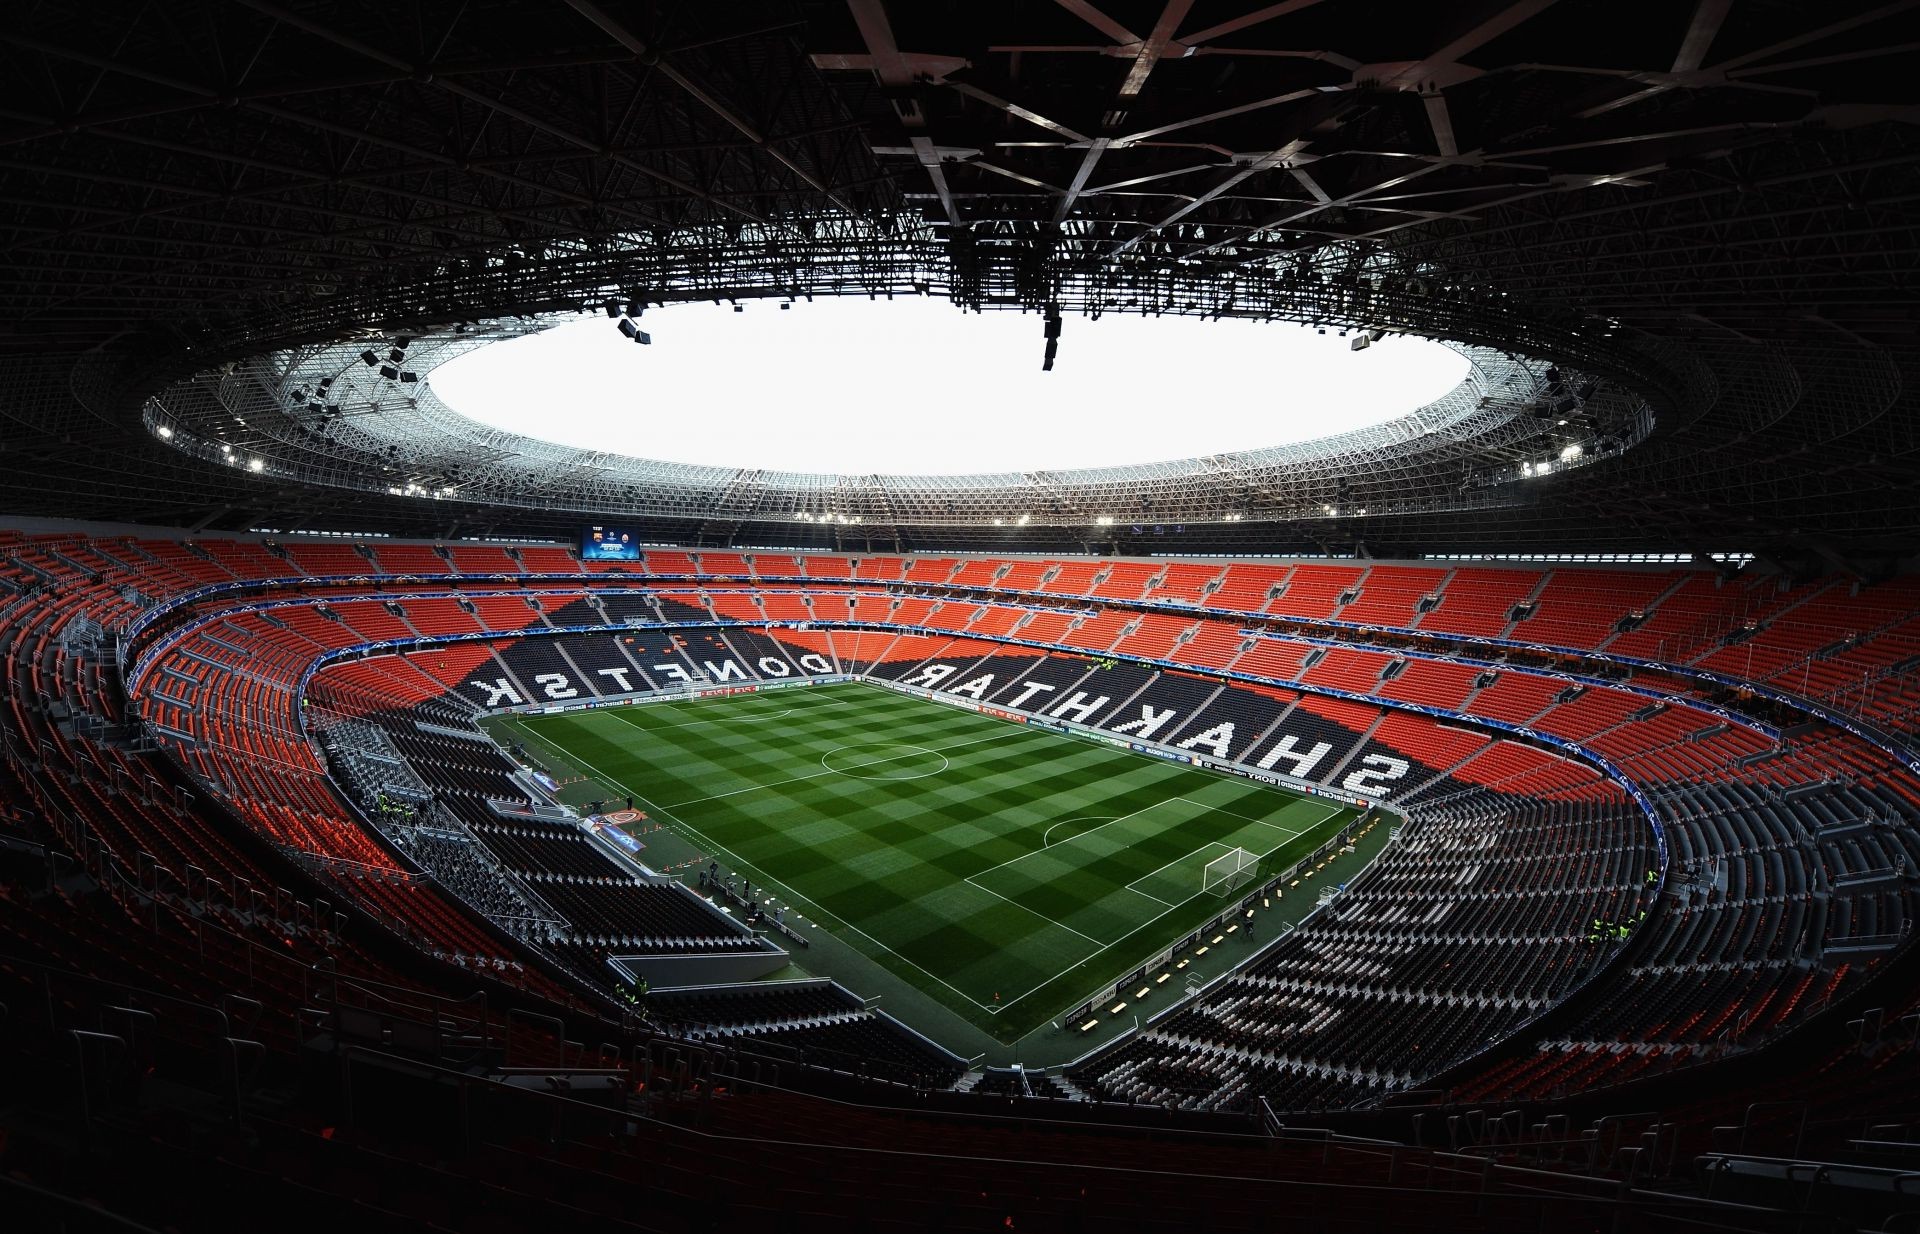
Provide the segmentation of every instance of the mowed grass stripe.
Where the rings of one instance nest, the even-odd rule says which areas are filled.
[[[1200,895],[1199,868],[1231,846],[1309,851],[1337,826],[1324,802],[856,683],[665,705],[610,709],[534,719],[528,728],[622,785],[729,865],[742,867],[882,963],[1006,1041],[1020,1035],[1217,912],[1223,901]]]

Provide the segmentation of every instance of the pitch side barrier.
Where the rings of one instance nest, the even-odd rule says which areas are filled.
[[[1525,668],[1527,675],[1563,681],[1571,685],[1610,689],[1647,699],[1651,703],[1679,704],[1757,732],[1777,744],[1781,735],[1778,727],[1719,705],[1641,685],[1559,669]],[[858,626],[978,639],[1065,651],[1074,650],[1010,636],[990,636],[926,627],[877,622],[846,623],[813,621],[804,624],[834,628]],[[725,618],[691,623],[628,622],[567,628],[601,630],[677,628],[687,625],[709,626],[726,625],[753,628],[800,628],[800,623],[785,621],[747,621]],[[1110,657],[1215,677],[1233,677],[1313,691],[1323,690],[1311,684],[1288,682],[1111,651]],[[1381,651],[1407,659],[1463,665],[1493,671],[1514,671],[1512,666],[1475,657],[1411,650]],[[184,627],[143,652],[129,677],[129,689],[138,690],[155,658],[188,635],[191,629]],[[1244,628],[1241,636],[1327,648],[1351,647],[1338,640]],[[264,601],[223,611],[252,612],[309,605],[309,598]],[[380,594],[382,599],[405,600],[458,598],[464,592],[436,591]],[[489,637],[504,638],[548,633],[550,627],[534,627],[519,631],[490,632]],[[548,595],[571,593],[532,588],[489,594]],[[649,594],[648,589],[598,589],[602,594]],[[427,643],[438,644],[468,637],[464,634],[426,637]],[[1400,700],[1362,694],[1358,696],[1390,706],[1400,705]],[[1324,692],[1339,693],[1329,686]]]
[[[519,631],[489,631],[393,640],[375,640],[329,649],[309,663],[294,686],[295,723],[306,732],[305,695],[312,678],[326,666],[344,661],[464,643],[528,637],[539,638],[633,630],[739,627],[751,629],[846,628],[863,628],[951,638],[954,632],[930,627],[876,622],[846,623],[713,620],[694,622],[650,622],[531,628]],[[1332,687],[1286,682],[1229,670],[1209,670],[1164,659],[1108,651],[1107,658],[1207,677],[1296,690],[1406,711],[1516,735],[1595,766],[1622,785],[1643,812],[1654,835],[1660,863],[1660,886],[1664,888],[1668,858],[1666,837],[1656,809],[1633,778],[1607,758],[1568,739],[1490,718],[1463,714],[1416,703],[1351,692]],[[1023,646],[1048,652],[1080,653],[1051,644],[1007,636],[988,638],[975,635],[979,641]],[[150,647],[132,678],[131,695],[157,655],[170,643]],[[257,611],[307,602],[303,601],[264,601],[229,611]],[[1598,679],[1589,679],[1598,685],[1610,684]]]
[[[1464,722],[1514,734],[1561,751],[1597,767],[1622,785],[1641,809],[1655,837],[1659,857],[1660,889],[1664,890],[1668,861],[1667,840],[1656,810],[1635,781],[1610,760],[1567,739],[1490,718],[1464,715],[1421,704],[1294,682],[1284,682],[1229,670],[1207,670],[1165,659],[1109,651],[1107,657],[1159,668],[1260,685],[1272,685],[1424,714],[1431,717]],[[842,623],[720,620],[695,622],[631,622],[479,632],[395,640],[375,640],[332,649],[308,664],[295,687],[296,724],[305,733],[305,694],[312,677],[323,667],[341,661],[460,643],[526,637],[555,637],[566,634],[609,633],[632,629],[712,628],[725,626],[792,629]],[[184,627],[176,637],[146,649],[131,676],[128,691],[133,694],[156,658],[189,632]],[[859,627],[955,638],[953,631],[892,623],[843,623],[848,628]],[[311,603],[304,598],[260,601],[226,611],[262,611]],[[1050,652],[1067,650],[1039,641],[1000,636],[980,641],[1024,646]],[[1547,673],[1542,675],[1598,686],[1612,686],[1606,680],[1573,674]],[[1727,719],[1764,732],[1765,728],[1723,709],[1711,709]],[[387,599],[428,598],[426,593],[396,593]],[[1492,663],[1458,658],[1453,662],[1495,667]],[[232,591],[241,584],[215,584],[212,590]],[[1665,700],[1670,696],[1650,695]]]
[[[1099,728],[1036,713],[1022,711],[881,678],[863,678],[870,683],[901,693],[989,716],[1073,736],[1112,747],[1229,774],[1362,808],[1385,808],[1385,803],[1282,773],[1250,767],[1240,763],[1210,758],[1154,741],[1130,740]]]
[[[492,715],[507,714],[546,715],[640,704],[660,703],[764,692],[788,688],[833,684],[858,679],[848,673],[808,675],[782,679],[752,681],[735,685],[684,686],[651,691],[636,691],[583,700],[569,700],[540,704],[511,704],[483,709],[483,714]]]
[[[1267,678],[1225,670],[1210,670],[1174,661],[1109,652],[1111,658],[1208,676],[1269,684],[1486,725],[1564,749],[1604,770],[1628,789],[1653,823],[1664,867],[1666,851],[1664,834],[1639,788],[1608,760],[1553,735],[1491,719],[1440,710],[1426,705],[1295,682],[1277,683]],[[392,652],[455,642],[549,634],[729,625],[753,628],[796,628],[802,626],[854,627],[856,623],[768,621],[760,622],[722,619],[691,623],[634,622],[384,641],[344,648],[320,664],[377,648]],[[1725,675],[1696,670],[1689,674],[1730,687],[1746,689],[1816,715],[1888,751],[1920,775],[1920,758],[1851,718],[1793,695]],[[1658,702],[1679,702],[1779,741],[1779,729],[1725,708],[1626,683],[1558,670],[1527,670],[1530,674],[1579,684],[1620,690]],[[438,580],[405,575],[389,576],[369,575],[270,581],[265,587],[307,587],[315,585],[366,585],[384,580],[428,585],[428,591],[388,594],[384,599],[441,598],[452,589]],[[199,588],[143,612],[124,637],[129,644],[167,612],[206,596],[261,589],[260,580],[238,580]],[[963,636],[1054,651],[1065,650],[1049,644],[1007,636],[988,638],[929,627],[863,622],[860,627],[951,637]],[[158,655],[187,633],[184,627],[177,635],[144,650],[126,680],[129,693],[136,693]],[[1392,654],[1500,670],[1510,667],[1473,657],[1396,650]],[[474,581],[525,582],[534,577],[593,582],[616,576],[585,574],[554,576],[462,576]],[[1569,654],[1571,649],[1500,639],[1462,640],[1464,644],[1481,643],[1526,649],[1545,654]],[[1242,632],[1248,636],[1332,647],[1348,644],[1306,635],[1278,635],[1250,629]],[[1605,661],[1671,672],[1667,666],[1637,658],[1571,651]],[[312,603],[308,597],[243,605],[229,611],[257,611]],[[1393,628],[1328,620],[1325,624],[1350,629],[1405,636],[1409,632]],[[1189,613],[1226,612],[1181,604],[1151,606]],[[648,594],[653,588],[594,588],[610,594]],[[520,587],[500,594],[548,594],[537,588]],[[706,579],[696,576],[646,576],[650,579]],[[303,692],[311,671],[299,683]],[[1036,593],[1012,591],[1006,594],[1029,595]]]
[[[1705,669],[1603,651],[1487,636],[1469,636],[1323,618],[1297,618],[1258,611],[1197,605],[1181,600],[1092,602],[1093,606],[1200,617],[1215,616],[1271,622],[1278,621],[1406,638],[1417,637],[1469,647],[1478,645],[1560,656],[1568,655],[1704,681],[1746,691],[1815,716],[1888,752],[1910,771],[1920,776],[1920,751],[1900,737],[1818,701],[1762,683]],[[152,623],[174,610],[215,595],[294,588],[380,584],[452,586],[460,582],[500,584],[511,588],[500,594],[526,594],[537,591],[526,584],[540,582],[605,583],[611,579],[633,579],[649,585],[636,587],[593,587],[597,592],[643,594],[655,590],[658,583],[768,585],[791,588],[797,580],[694,574],[629,575],[587,572],[579,573],[421,576],[372,574],[275,580],[237,580],[191,589],[143,611],[119,638],[123,682],[136,687],[150,658],[143,654],[132,676],[124,674],[125,652]],[[949,588],[943,584],[915,584],[918,591],[1018,597],[1052,607],[1071,597],[1020,589],[980,586]],[[1620,689],[1662,701],[1674,697],[1628,683],[1550,672],[1544,674]],[[1499,666],[1491,662],[1395,648],[1391,653],[1402,657]],[[801,580],[800,585],[874,585],[890,592],[901,589],[885,580]],[[1299,635],[1279,636],[1263,631],[1247,631],[1257,637],[1288,637],[1335,647],[1351,644]],[[1778,730],[1752,719],[1736,721],[1778,740]],[[753,623],[727,620],[712,624],[794,626],[792,622]],[[1701,709],[1732,717],[1732,713],[1702,703]],[[1183,671],[1203,671],[1189,665],[1175,665]]]
[[[1160,743],[1131,741],[1094,727],[1007,708],[887,680],[869,678],[869,682],[909,696],[1178,763],[1232,775],[1361,808],[1405,821],[1406,815],[1380,802],[1290,776],[1199,755]],[[1301,870],[1340,847],[1347,828],[1283,871],[1269,875],[1253,891],[1241,896],[1209,922],[1193,930],[1127,975],[1103,988],[1103,993],[1083,1002],[1085,1007],[1099,1006],[1117,997],[1122,988],[1147,980],[1150,971],[1167,966],[1173,956],[1194,946],[1207,932],[1234,921],[1251,899],[1268,893],[1297,876]],[[1305,925],[1333,902],[1329,900],[1316,904],[1299,922],[1280,931],[1267,945],[1197,987],[1180,1000],[1150,1015],[1141,1025],[1146,1028],[1182,1008],[1273,949],[1294,929]],[[1132,1030],[1092,1049],[1064,1066],[1066,1070],[1134,1035]],[[1063,1022],[1077,1019],[1083,1012],[1078,1009],[1063,1017]]]
[[[1668,874],[1668,846],[1659,815],[1637,783],[1609,760],[1567,739],[1482,717],[1462,715],[1421,704],[1377,698],[1329,687],[1307,686],[1292,682],[1278,683],[1255,675],[1221,670],[1209,671],[1171,661],[1119,653],[1106,653],[1109,657],[1154,667],[1255,684],[1281,684],[1287,688],[1428,715],[1433,718],[1465,722],[1494,730],[1513,733],[1555,748],[1595,766],[1622,785],[1642,811],[1655,838],[1659,858],[1656,896],[1664,891]],[[433,638],[375,641],[331,650],[306,666],[297,684],[295,695],[296,721],[305,732],[305,692],[313,676],[330,664],[352,659],[456,643],[489,641],[517,637],[552,637],[583,633],[613,633],[630,629],[671,629],[734,626],[746,628],[813,628],[825,625],[835,628],[865,628],[955,638],[954,632],[935,628],[884,623],[756,622],[724,620],[717,621],[628,623],[533,629],[517,632],[482,632]],[[1362,801],[1306,782],[1290,782],[1292,777],[1276,776],[1276,782],[1319,796],[1355,803]],[[1596,966],[1583,981],[1567,992],[1569,997],[1586,988],[1602,972],[1611,969],[1621,953],[1618,949],[1606,962]],[[1071,650],[1031,640],[1002,637],[979,641],[1022,645],[1049,652]],[[1082,736],[1131,747],[1136,743],[1124,742],[1103,731],[1088,729]],[[1192,763],[1190,752],[1175,753],[1142,749],[1168,759]],[[1023,714],[989,705],[985,712],[1017,717]],[[1125,1041],[1137,1032],[1137,1028],[1121,1035],[1116,1041]],[[1263,955],[1279,941],[1278,937],[1255,955]],[[1049,721],[1044,722],[1060,725],[1060,731],[1068,731],[1066,721]],[[1226,763],[1226,769],[1241,775],[1241,769]],[[955,700],[960,705],[971,706],[976,700]],[[899,688],[894,682],[878,681],[890,687]],[[924,691],[925,696],[935,697],[938,692]],[[283,607],[287,601],[264,606]],[[1111,1042],[1099,1049],[1114,1048]],[[1024,720],[1034,722],[1030,714]]]

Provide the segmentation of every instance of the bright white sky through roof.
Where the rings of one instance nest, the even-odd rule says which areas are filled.
[[[586,316],[534,335],[490,344],[439,366],[430,376],[433,391],[454,410],[492,426],[568,445],[674,462],[828,474],[959,474],[1062,469],[1155,462],[1299,442],[1397,418],[1442,395],[1465,376],[1467,361],[1447,347],[1421,339],[1389,338],[1355,354],[1348,339],[1289,324],[1109,314],[1098,321],[1067,315],[1054,372],[1042,372],[1042,318],[1005,310],[966,314],[940,298],[826,298],[780,310],[776,302],[680,305],[649,310],[640,321],[653,345],[632,344],[605,315]]]

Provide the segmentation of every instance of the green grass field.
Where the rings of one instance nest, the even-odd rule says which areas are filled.
[[[630,793],[649,814],[760,887],[1001,1040],[1009,1043],[1132,971],[1234,902],[1203,890],[1203,866],[1238,847],[1261,857],[1260,873],[1280,871],[1315,850],[1355,813],[1329,802],[856,683],[527,718],[512,725],[539,755],[559,755],[602,783]]]

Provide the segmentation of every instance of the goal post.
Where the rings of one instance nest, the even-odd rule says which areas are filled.
[[[1206,893],[1217,896],[1223,896],[1253,880],[1259,858],[1245,849],[1236,847],[1226,854],[1207,863],[1203,870],[1203,889]]]

